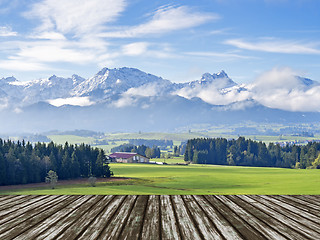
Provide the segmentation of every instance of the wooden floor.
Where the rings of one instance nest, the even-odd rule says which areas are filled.
[[[320,196],[264,196],[259,195],[209,196],[178,195],[146,196],[97,196],[88,195],[84,196],[0,196],[0,239],[119,239],[233,239],[248,239],[252,240],[265,239],[320,239]]]

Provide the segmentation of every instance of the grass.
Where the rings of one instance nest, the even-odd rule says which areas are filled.
[[[27,189],[4,191],[1,194],[104,194],[114,194],[118,195],[125,194],[221,194],[320,194],[320,171],[316,169],[305,169],[307,170],[295,169],[265,168],[247,167],[217,166],[191,165],[187,166],[167,165],[129,164],[111,163],[111,168],[117,177],[129,177],[130,179],[112,182],[98,183],[96,187],[90,187],[86,184],[58,186],[57,189],[52,190],[47,188]]]

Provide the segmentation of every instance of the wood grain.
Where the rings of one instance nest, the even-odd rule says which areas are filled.
[[[192,195],[165,195],[115,196],[111,195],[103,196],[89,195],[79,196],[66,195],[62,196],[0,196],[0,239],[80,239],[84,240],[109,239],[153,239],[157,240],[164,239],[223,239],[227,240],[240,239],[320,239],[320,196],[314,195],[310,196],[306,195],[293,196],[281,195],[270,196],[264,195],[208,195],[204,196]]]

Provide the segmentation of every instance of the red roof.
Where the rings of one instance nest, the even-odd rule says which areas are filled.
[[[138,155],[137,153],[121,152],[117,152],[110,154],[109,157],[114,158],[118,158],[127,159],[133,156]]]

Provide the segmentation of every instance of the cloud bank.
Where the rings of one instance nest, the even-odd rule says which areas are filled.
[[[94,102],[90,101],[89,97],[71,97],[69,98],[60,98],[48,100],[48,103],[54,106],[59,107],[65,105],[82,106],[89,106],[94,104]]]
[[[288,68],[283,68],[281,69],[275,68],[270,71],[266,72],[258,77],[255,82],[247,87],[252,94],[252,98],[263,105],[268,107],[292,111],[312,111],[310,112],[320,111],[320,85],[317,81],[310,85],[306,84],[301,78],[297,77],[295,72]]]

